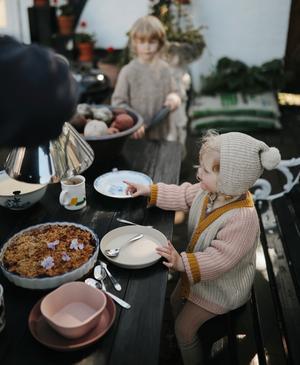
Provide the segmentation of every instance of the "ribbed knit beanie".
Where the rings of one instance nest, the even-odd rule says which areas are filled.
[[[239,195],[245,192],[254,185],[255,181],[260,177],[264,169],[271,170],[275,168],[279,163],[281,159],[280,153],[277,148],[268,146],[263,142],[245,134],[237,132],[230,132],[218,136],[220,139],[220,168],[218,184],[218,188],[219,192],[229,195]]]

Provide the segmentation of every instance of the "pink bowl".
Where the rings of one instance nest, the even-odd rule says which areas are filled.
[[[63,336],[72,339],[82,337],[94,327],[96,326],[106,305],[106,297],[104,293],[98,289],[92,287],[82,282],[70,282],[63,285],[50,293],[42,300],[40,309],[42,314],[53,329]]]

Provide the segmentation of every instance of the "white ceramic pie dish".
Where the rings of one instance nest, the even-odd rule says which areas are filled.
[[[4,276],[11,282],[17,286],[30,289],[49,289],[57,287],[67,282],[74,281],[79,279],[86,274],[92,269],[96,262],[98,256],[99,250],[99,241],[98,237],[92,230],[87,227],[80,224],[68,222],[47,222],[49,223],[38,224],[40,225],[31,226],[19,232],[10,238],[3,246],[0,253],[0,266],[2,270]],[[95,241],[95,250],[93,254],[87,262],[78,268],[64,274],[51,277],[32,278],[28,278],[12,273],[5,269],[3,262],[3,257],[6,249],[11,243],[13,239],[22,234],[33,229],[42,228],[50,225],[61,225],[74,226],[79,228],[83,230],[89,231],[92,235]]]

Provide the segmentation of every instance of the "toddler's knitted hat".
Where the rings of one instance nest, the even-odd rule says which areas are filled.
[[[219,136],[221,142],[220,145],[220,168],[218,184],[218,188],[219,192],[229,195],[239,195],[245,192],[254,185],[255,181],[260,177],[263,172],[263,169],[272,170],[277,166],[281,159],[280,153],[278,149],[274,147],[269,147],[263,142],[245,134],[236,132],[230,132]]]

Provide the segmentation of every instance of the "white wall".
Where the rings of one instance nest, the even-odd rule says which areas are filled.
[[[33,4],[33,0],[0,0],[1,4],[0,10],[5,11],[5,14],[2,14],[3,18],[5,22],[2,27],[0,25],[0,33],[5,34],[11,35],[20,40],[26,43],[30,43],[29,20],[28,22],[27,8]]]
[[[204,31],[207,47],[200,60],[191,65],[191,69],[195,88],[199,90],[200,84],[200,75],[210,73],[219,58],[226,56],[234,59],[238,59],[249,65],[259,65],[264,62],[276,58],[282,58],[285,53],[287,34],[288,29],[291,0],[192,0],[192,13],[194,17],[194,23],[200,25],[206,25],[207,29]]]
[[[148,0],[131,0],[127,1],[123,0],[89,0],[86,5],[80,19],[87,22],[87,30],[95,33],[97,40],[96,46],[102,48],[112,47],[115,48],[122,48],[126,45],[127,39],[126,34],[135,20],[139,17],[148,14]]]
[[[282,58],[285,53],[286,41],[288,28],[291,0],[191,0],[190,11],[193,17],[195,25],[203,25],[207,26],[204,33],[207,46],[201,58],[191,65],[194,88],[199,91],[200,85],[200,75],[209,74],[219,58],[226,56],[243,61],[249,65],[258,65],[274,58]],[[115,48],[121,48],[125,46],[127,40],[126,33],[137,18],[148,13],[149,0],[89,0],[81,17],[88,25],[88,30],[94,32],[97,38],[97,47],[106,48],[111,46]],[[29,41],[29,35],[27,13],[27,6],[31,5],[32,0],[5,0],[8,10],[9,34],[14,34],[24,41]]]
[[[204,32],[207,46],[201,58],[190,66],[192,72],[194,88],[199,91],[200,85],[200,75],[209,74],[219,58],[226,56],[243,61],[249,65],[258,65],[274,58],[283,58],[285,51],[291,0],[192,0],[189,8],[195,25],[204,25],[208,27]],[[97,46],[103,48],[111,46],[115,48],[122,48],[127,43],[125,34],[136,19],[148,12],[149,0],[89,0],[81,18],[87,21],[89,30],[95,32],[98,41]]]

